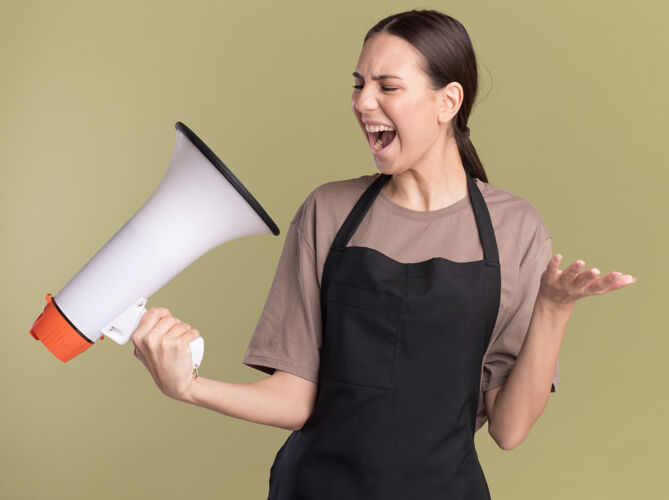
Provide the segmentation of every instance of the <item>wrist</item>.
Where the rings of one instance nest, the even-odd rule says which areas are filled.
[[[190,383],[184,392],[180,394],[176,399],[183,402],[191,404],[196,404],[196,395],[201,381],[201,377],[193,375]]]
[[[556,301],[548,297],[540,292],[537,296],[536,303],[537,307],[550,314],[562,316],[563,314],[568,316],[572,313],[576,300],[564,301]]]

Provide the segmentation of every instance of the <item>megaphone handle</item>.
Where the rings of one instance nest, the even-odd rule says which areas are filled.
[[[147,301],[145,298],[140,298],[129,308],[117,318],[112,321],[102,330],[102,334],[122,345],[128,342],[135,331],[146,311],[145,305]],[[192,357],[193,370],[196,370],[201,364],[204,352],[204,342],[201,336],[189,343]]]
[[[202,337],[198,337],[198,338],[190,342],[189,346],[191,351],[193,368],[197,376],[197,369],[201,364],[203,356],[204,350],[204,341]]]

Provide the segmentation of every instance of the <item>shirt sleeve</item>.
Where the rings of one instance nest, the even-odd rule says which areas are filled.
[[[503,329],[490,346],[485,356],[483,369],[482,392],[503,385],[512,370],[527,333],[537,294],[539,289],[541,276],[546,268],[552,255],[552,244],[550,235],[542,222],[532,240],[529,248],[521,261],[517,282],[514,289],[514,296]],[[559,362],[555,364],[551,392],[556,392],[559,381]]]
[[[270,374],[274,373],[275,369],[288,372],[317,383],[322,333],[320,302],[320,286],[318,280],[315,253],[304,237],[302,227],[305,222],[305,213],[311,206],[311,194],[300,207],[290,223],[272,284],[262,312],[243,359],[243,364]]]

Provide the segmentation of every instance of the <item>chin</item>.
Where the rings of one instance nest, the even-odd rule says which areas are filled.
[[[377,163],[376,166],[378,171],[382,174],[391,175],[391,176],[397,173],[396,169],[392,168],[387,165]]]

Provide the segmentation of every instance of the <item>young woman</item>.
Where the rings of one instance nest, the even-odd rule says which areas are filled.
[[[582,272],[582,259],[559,271],[561,255],[552,256],[551,237],[536,209],[527,201],[490,183],[470,140],[467,123],[477,92],[477,63],[466,29],[454,18],[433,10],[411,11],[386,17],[367,33],[355,71],[352,110],[372,153],[379,173],[323,184],[310,193],[291,222],[270,293],[243,362],[272,375],[251,384],[235,384],[191,376],[188,343],[200,334],[162,308],[149,309],[133,337],[137,354],[165,395],[239,418],[293,430],[277,454],[270,472],[269,499],[486,499],[491,497],[474,448],[474,433],[488,420],[488,431],[500,448],[510,450],[524,440],[558,385],[558,354],[566,324],[577,299],[618,289],[634,282],[632,276],[613,273],[600,277],[596,267]]]

